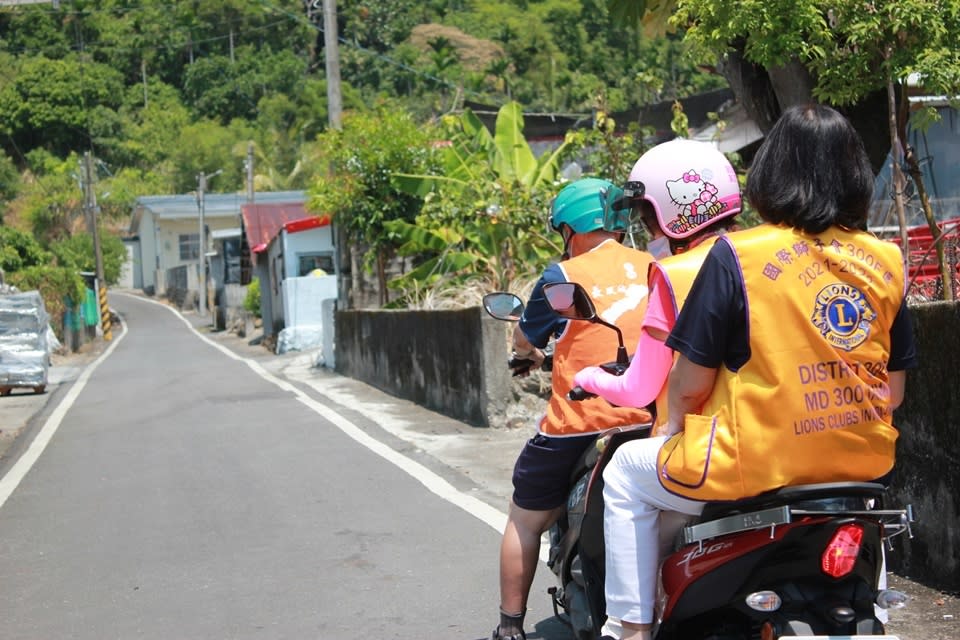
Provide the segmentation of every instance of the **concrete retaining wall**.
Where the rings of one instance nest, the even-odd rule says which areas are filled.
[[[360,380],[387,392],[465,422],[479,426],[488,426],[491,412],[501,410],[509,400],[509,375],[505,367],[507,323],[490,318],[478,307],[459,310],[421,311],[348,310],[336,312],[335,331],[335,371]]]
[[[913,528],[914,538],[900,537],[894,540],[894,553],[890,555],[890,566],[903,574],[952,591],[960,590],[960,460],[958,437],[960,422],[960,304],[943,302],[911,307],[920,360],[919,368],[909,372],[904,403],[893,415],[900,432],[897,448],[896,476],[893,480],[889,506],[912,503],[917,521]]]

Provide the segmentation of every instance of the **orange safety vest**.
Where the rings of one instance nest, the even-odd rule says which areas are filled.
[[[897,431],[892,425],[887,365],[890,352],[890,330],[903,301],[905,276],[899,248],[864,232],[831,228],[816,236],[786,227],[766,225],[724,236],[735,252],[741,270],[748,313],[750,358],[736,373],[721,367],[713,389],[699,415],[686,415],[684,430],[666,442],[659,453],[660,482],[668,491],[697,500],[735,500],[785,486],[810,483],[875,480],[893,468]]]
[[[570,320],[555,343],[552,377],[552,393],[539,428],[542,433],[553,436],[583,435],[618,426],[649,423],[652,417],[646,409],[615,407],[598,397],[576,402],[567,399],[575,373],[585,367],[613,360],[616,356],[618,343],[616,333],[608,327],[584,321]],[[650,254],[626,247],[611,239],[605,241],[590,251],[559,263],[566,280],[582,285],[593,300],[598,315],[621,329],[625,345],[636,346],[647,302],[646,274],[653,259]]]

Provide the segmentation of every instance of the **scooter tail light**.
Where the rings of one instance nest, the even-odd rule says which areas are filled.
[[[851,572],[859,555],[863,534],[863,526],[852,523],[840,526],[834,534],[823,553],[821,560],[821,567],[823,572],[835,578],[843,577]]]
[[[773,591],[766,590],[752,593],[746,596],[745,601],[748,607],[756,611],[763,612],[769,612],[778,610],[782,604],[782,600],[778,594]]]
[[[883,609],[898,609],[903,608],[907,604],[909,597],[902,592],[891,589],[887,589],[879,592],[875,601],[878,606]]]

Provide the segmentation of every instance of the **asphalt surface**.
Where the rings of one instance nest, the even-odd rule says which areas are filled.
[[[232,334],[212,332],[203,318],[150,307],[157,302],[111,291],[110,303],[127,322],[114,327],[114,341],[94,343],[79,354],[55,356],[45,395],[18,390],[0,400],[0,420],[4,445],[0,466],[0,636],[6,640],[61,638],[129,638],[354,637],[353,631],[391,638],[434,637],[486,640],[497,617],[497,550],[509,493],[510,467],[526,434],[521,430],[490,430],[462,424],[315,366],[310,353],[275,355]],[[531,596],[527,637],[566,640],[570,635],[553,619],[546,590],[554,580],[542,566]]]

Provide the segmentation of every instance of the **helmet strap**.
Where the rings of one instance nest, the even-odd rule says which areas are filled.
[[[570,249],[570,245],[575,233],[568,225],[562,223],[560,230],[561,237],[563,238],[564,244],[564,249],[561,257],[562,261],[571,258]]]

